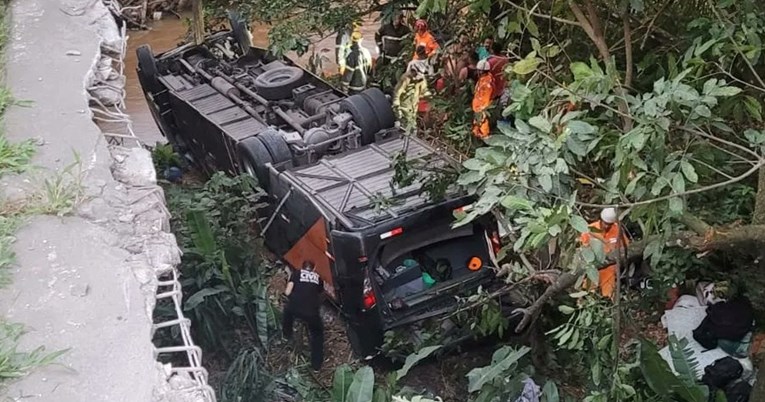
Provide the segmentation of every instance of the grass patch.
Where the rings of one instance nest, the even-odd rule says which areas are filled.
[[[49,353],[45,351],[44,347],[39,347],[29,352],[19,352],[18,349],[20,338],[24,333],[24,328],[20,324],[16,324],[0,321],[0,380],[5,380],[23,377],[36,368],[54,363],[62,355],[68,351],[68,349]]]

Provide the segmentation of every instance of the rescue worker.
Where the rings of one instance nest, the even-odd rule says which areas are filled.
[[[315,271],[315,264],[310,261],[304,261],[302,269],[293,271],[287,284],[285,291],[288,300],[283,312],[283,336],[292,343],[293,329],[295,319],[300,319],[306,324],[308,328],[311,353],[311,365],[314,371],[318,371],[321,367],[323,362],[323,345],[324,341],[323,324],[319,311],[320,299],[323,289],[323,281]]]
[[[483,139],[488,137],[490,133],[489,112],[488,110],[492,102],[492,97],[494,90],[494,78],[491,72],[491,66],[487,60],[480,60],[475,67],[479,75],[476,85],[474,95],[472,102],[472,109],[474,113],[474,117],[472,130],[473,134],[476,138]]]
[[[394,91],[392,105],[395,113],[398,119],[403,125],[407,132],[413,130],[416,126],[417,116],[420,100],[423,97],[427,95],[428,88],[426,78],[428,70],[427,62],[425,58],[425,47],[420,47],[415,51],[424,58],[412,61],[408,64],[406,72],[402,75]]]
[[[347,54],[350,50],[352,33],[360,28],[361,23],[357,21],[348,26],[338,29],[335,44],[335,61],[338,66],[338,71],[341,76],[343,75],[347,56]]]
[[[621,230],[623,243],[619,241],[619,227],[616,223],[618,220],[616,208],[606,208],[601,211],[599,220],[590,224],[590,232],[582,234],[580,238],[582,245],[589,246],[593,237],[603,243],[603,250],[606,255],[621,247],[628,244],[629,240],[623,230]],[[601,294],[605,297],[612,298],[616,286],[617,272],[616,264],[614,264],[599,270],[599,285]]]
[[[425,48],[425,58],[429,59],[433,57],[435,53],[439,48],[439,45],[428,29],[427,22],[423,19],[418,19],[415,23],[414,49],[416,49],[421,46]],[[415,52],[413,59],[418,60],[423,58]]]
[[[350,94],[354,94],[362,91],[366,88],[367,78],[371,68],[372,60],[370,52],[361,45],[362,35],[358,30],[353,32],[350,48],[346,56],[341,82],[343,90]]]
[[[403,41],[411,33],[411,29],[404,24],[404,16],[400,11],[396,10],[393,14],[392,19],[389,23],[382,25],[375,35],[375,40],[380,52],[378,66],[388,65],[392,64],[399,58],[403,45]]]
[[[436,90],[440,92],[448,87],[453,94],[460,82],[459,76],[462,69],[467,67],[469,63],[469,59],[468,55],[469,49],[469,40],[466,34],[461,34],[458,39],[448,47],[443,62],[443,71],[442,76],[436,82]]]

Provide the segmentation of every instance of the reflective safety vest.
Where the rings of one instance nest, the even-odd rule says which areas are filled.
[[[428,88],[426,79],[415,80],[408,74],[404,74],[403,78],[398,84],[394,91],[393,98],[393,108],[397,117],[402,123],[405,129],[409,130],[413,129],[416,125],[417,114],[420,101],[422,98],[428,95]]]
[[[601,220],[590,224],[588,228],[595,229],[589,232],[584,233],[580,237],[580,241],[583,246],[590,246],[593,238],[602,242],[603,252],[607,255],[622,246],[619,239],[619,226],[613,223],[607,230],[603,230]],[[615,290],[617,277],[616,268],[616,263],[605,268],[599,270],[599,285],[602,296],[611,298]],[[624,230],[622,230],[622,240],[624,245],[629,244],[629,239],[626,235]],[[586,284],[586,288],[594,287],[590,284]]]
[[[358,47],[350,46],[345,62],[345,69],[342,76],[342,84],[346,91],[355,92],[359,92],[366,89],[367,77],[372,64],[371,53],[359,43]]]
[[[411,34],[411,30],[406,26],[402,24],[398,28],[394,27],[392,23],[388,23],[380,28],[375,35],[376,44],[380,49],[381,55],[387,60],[394,61],[398,58],[403,47],[403,41]]]
[[[413,58],[415,60],[419,59],[416,53],[416,49],[420,46],[424,46],[426,50],[427,57],[429,58],[439,49],[439,45],[433,36],[428,30],[423,33],[419,33],[415,34],[414,43],[414,48],[415,50]]]
[[[339,70],[342,74],[344,67],[345,69],[346,62],[345,62],[347,55],[350,50],[351,40],[351,30],[346,29],[337,33],[335,44],[335,61],[338,66]]]
[[[486,138],[490,133],[490,129],[489,118],[487,110],[491,104],[492,100],[492,96],[494,89],[494,79],[491,73],[484,73],[479,79],[476,85],[474,97],[472,101],[472,109],[475,114],[472,131],[475,136],[479,138]]]

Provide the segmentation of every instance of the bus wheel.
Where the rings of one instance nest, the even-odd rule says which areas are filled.
[[[379,125],[379,129],[383,130],[393,128],[396,119],[390,102],[379,88],[369,88],[360,94],[370,105],[374,111]]]
[[[379,130],[377,119],[375,112],[365,98],[359,95],[352,95],[340,102],[340,110],[351,114],[355,123],[361,130],[361,145],[366,145],[374,142],[375,135]]]
[[[264,144],[256,137],[248,137],[241,141],[237,144],[239,159],[239,172],[248,174],[257,180],[260,187],[266,189],[269,183],[268,169],[266,164],[273,163],[270,153]]]
[[[287,143],[279,133],[273,130],[267,130],[255,136],[264,144],[268,151],[274,164],[278,164],[292,160],[292,154]]]
[[[159,73],[153,53],[149,45],[142,45],[136,49],[136,53],[140,70],[139,74],[141,75],[142,80],[149,92],[156,94],[162,90],[161,86],[158,80]]]

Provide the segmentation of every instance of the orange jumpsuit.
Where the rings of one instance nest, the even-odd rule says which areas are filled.
[[[426,50],[427,57],[430,58],[435,52],[439,47],[439,45],[433,36],[429,31],[426,31],[422,33],[416,33],[414,37],[414,49],[416,50],[420,46],[424,46]],[[419,59],[415,51],[413,60],[417,60]]]
[[[591,232],[582,234],[580,238],[581,243],[585,246],[589,245],[593,236],[603,242],[603,251],[607,255],[622,245],[618,242],[619,228],[617,224],[613,224],[604,232],[601,231],[602,222],[598,221],[589,225],[590,228],[595,230]],[[599,270],[599,283],[601,294],[605,297],[612,298],[616,285],[617,274],[616,269],[616,263],[603,269]],[[622,230],[622,237],[625,245],[630,242]]]
[[[476,85],[474,97],[472,101],[472,109],[476,116],[474,117],[472,131],[475,137],[482,139],[488,137],[490,133],[490,129],[489,118],[487,110],[491,104],[492,100],[492,95],[494,91],[494,79],[491,73],[484,73],[479,79]]]

